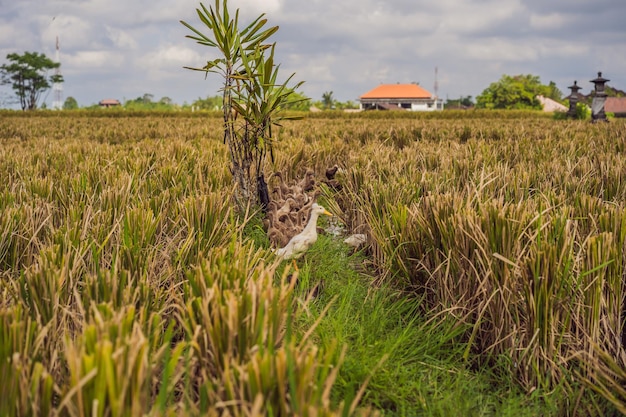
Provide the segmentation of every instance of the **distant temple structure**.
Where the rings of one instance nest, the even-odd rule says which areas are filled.
[[[592,123],[600,121],[608,121],[606,117],[605,110],[604,108],[607,97],[605,90],[605,85],[609,80],[602,77],[602,73],[598,71],[598,77],[590,81],[590,82],[594,83],[594,91],[591,108],[592,112]]]
[[[575,80],[573,85],[568,87],[571,91],[570,95],[565,98],[569,100],[569,108],[567,112],[567,116],[575,119],[577,116],[577,103],[580,101],[581,95],[578,91],[582,88],[577,85],[577,81]]]

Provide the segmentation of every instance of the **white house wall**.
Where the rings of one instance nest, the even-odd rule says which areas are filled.
[[[436,109],[435,108],[434,104],[429,105],[425,103],[413,103],[411,106],[411,111],[433,111]]]
[[[373,100],[360,100],[360,109],[364,109],[378,104],[392,106],[405,109],[405,111],[440,111],[444,108],[442,100],[436,99],[413,101],[404,101],[396,99],[377,99]]]

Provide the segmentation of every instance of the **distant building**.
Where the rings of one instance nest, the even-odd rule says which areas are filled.
[[[537,98],[541,104],[544,112],[553,112],[557,111],[562,112],[567,112],[568,108],[564,105],[554,100],[543,96],[538,94]]]
[[[443,101],[423,88],[416,84],[382,84],[372,90],[362,95],[359,99],[361,109],[368,110],[372,109],[391,110],[424,111],[428,111],[443,110]]]
[[[607,97],[605,103],[604,107],[605,113],[613,113],[617,117],[626,117],[626,97]]]
[[[100,107],[104,107],[106,108],[119,106],[122,104],[116,99],[103,99],[98,103]]]

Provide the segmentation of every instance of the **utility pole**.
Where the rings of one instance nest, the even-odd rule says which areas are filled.
[[[57,110],[62,109],[63,105],[62,99],[63,87],[61,82],[55,82],[53,85],[54,100],[52,104],[52,109]],[[56,62],[60,64],[60,51],[59,40],[58,35],[56,38],[56,53],[55,58]],[[61,76],[60,65],[55,70],[55,76]]]

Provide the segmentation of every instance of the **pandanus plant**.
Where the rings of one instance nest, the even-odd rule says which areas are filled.
[[[294,90],[301,86],[302,82],[297,83],[293,88],[288,86],[294,75],[289,76],[282,84],[278,82],[278,67],[274,62],[275,44],[266,42],[278,29],[277,25],[264,30],[267,21],[262,13],[243,29],[239,29],[239,9],[232,19],[226,1],[215,0],[215,6],[208,9],[201,3],[197,13],[201,21],[210,31],[207,36],[184,21],[180,22],[195,34],[186,36],[202,45],[217,48],[223,57],[208,61],[203,68],[184,67],[196,71],[219,73],[223,78],[223,96],[224,142],[229,148],[231,163],[230,171],[237,186],[236,200],[240,206],[257,201],[264,207],[268,202],[268,189],[263,175],[268,154],[273,161],[273,138],[272,125],[279,125],[280,120],[295,118],[279,114],[284,106],[303,99],[292,99]]]

